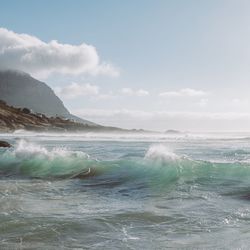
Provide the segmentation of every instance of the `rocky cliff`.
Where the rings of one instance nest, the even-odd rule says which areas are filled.
[[[44,114],[49,117],[54,116],[58,116],[76,120],[85,124],[91,125],[95,125],[94,123],[81,119],[71,114],[65,107],[62,101],[56,96],[54,92],[49,86],[42,82],[35,79],[28,74],[20,71],[10,70],[6,70],[4,71],[0,71],[0,100],[4,101],[9,105],[22,108],[26,107],[36,113],[40,113]]]

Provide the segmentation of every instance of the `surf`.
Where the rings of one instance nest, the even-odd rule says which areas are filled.
[[[206,185],[217,184],[224,184],[229,181],[244,182],[250,181],[250,162],[219,163],[192,159],[184,155],[179,155],[174,152],[163,144],[152,144],[145,153],[144,157],[137,157],[112,160],[99,160],[92,157],[86,153],[81,151],[73,151],[63,147],[59,147],[47,148],[26,140],[22,139],[18,141],[13,149],[8,149],[0,155],[0,178],[29,178],[58,180],[63,179],[87,179],[91,178],[102,183],[113,181],[121,185],[129,182],[133,183],[138,182],[155,187],[166,187],[173,184],[178,185],[178,183],[189,183],[191,182]]]

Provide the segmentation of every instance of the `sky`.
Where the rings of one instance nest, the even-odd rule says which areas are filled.
[[[0,69],[11,68],[22,70],[47,83],[63,101],[66,107],[74,114],[100,124],[132,129],[138,128],[163,131],[170,129],[186,131],[250,131],[250,1],[246,0],[129,0],[125,1],[117,0],[74,0],[36,1],[28,0],[20,1],[9,0],[0,2]]]

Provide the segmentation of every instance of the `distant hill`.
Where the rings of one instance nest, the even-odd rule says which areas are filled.
[[[54,116],[58,116],[76,120],[77,121],[85,124],[92,125],[96,126],[97,124],[82,119],[71,114],[66,108],[61,100],[56,96],[54,92],[49,86],[42,82],[35,79],[28,74],[24,72],[13,70],[6,70],[4,71],[0,71],[0,100],[4,101],[9,105],[16,107],[24,108],[25,107],[31,109],[33,112],[45,114],[45,115],[50,117]]]
[[[71,120],[58,117],[48,117],[42,114],[38,114],[32,113],[29,109],[25,108],[15,108],[11,106],[8,106],[5,102],[0,100],[0,132],[12,132],[16,130],[24,130],[41,132],[43,131],[52,132],[50,131],[59,132],[93,132],[121,132],[126,131],[118,128],[109,127],[105,127],[97,125],[96,126],[75,122]]]

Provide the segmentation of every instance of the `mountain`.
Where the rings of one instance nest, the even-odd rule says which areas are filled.
[[[49,86],[42,82],[32,77],[28,74],[24,72],[13,70],[5,70],[0,72],[0,100],[4,101],[9,105],[22,108],[26,107],[36,113],[40,113],[44,114],[49,117],[56,116],[72,119],[76,121],[84,124],[97,126],[97,124],[82,119],[71,114],[66,108],[61,100],[56,96],[54,92]]]

